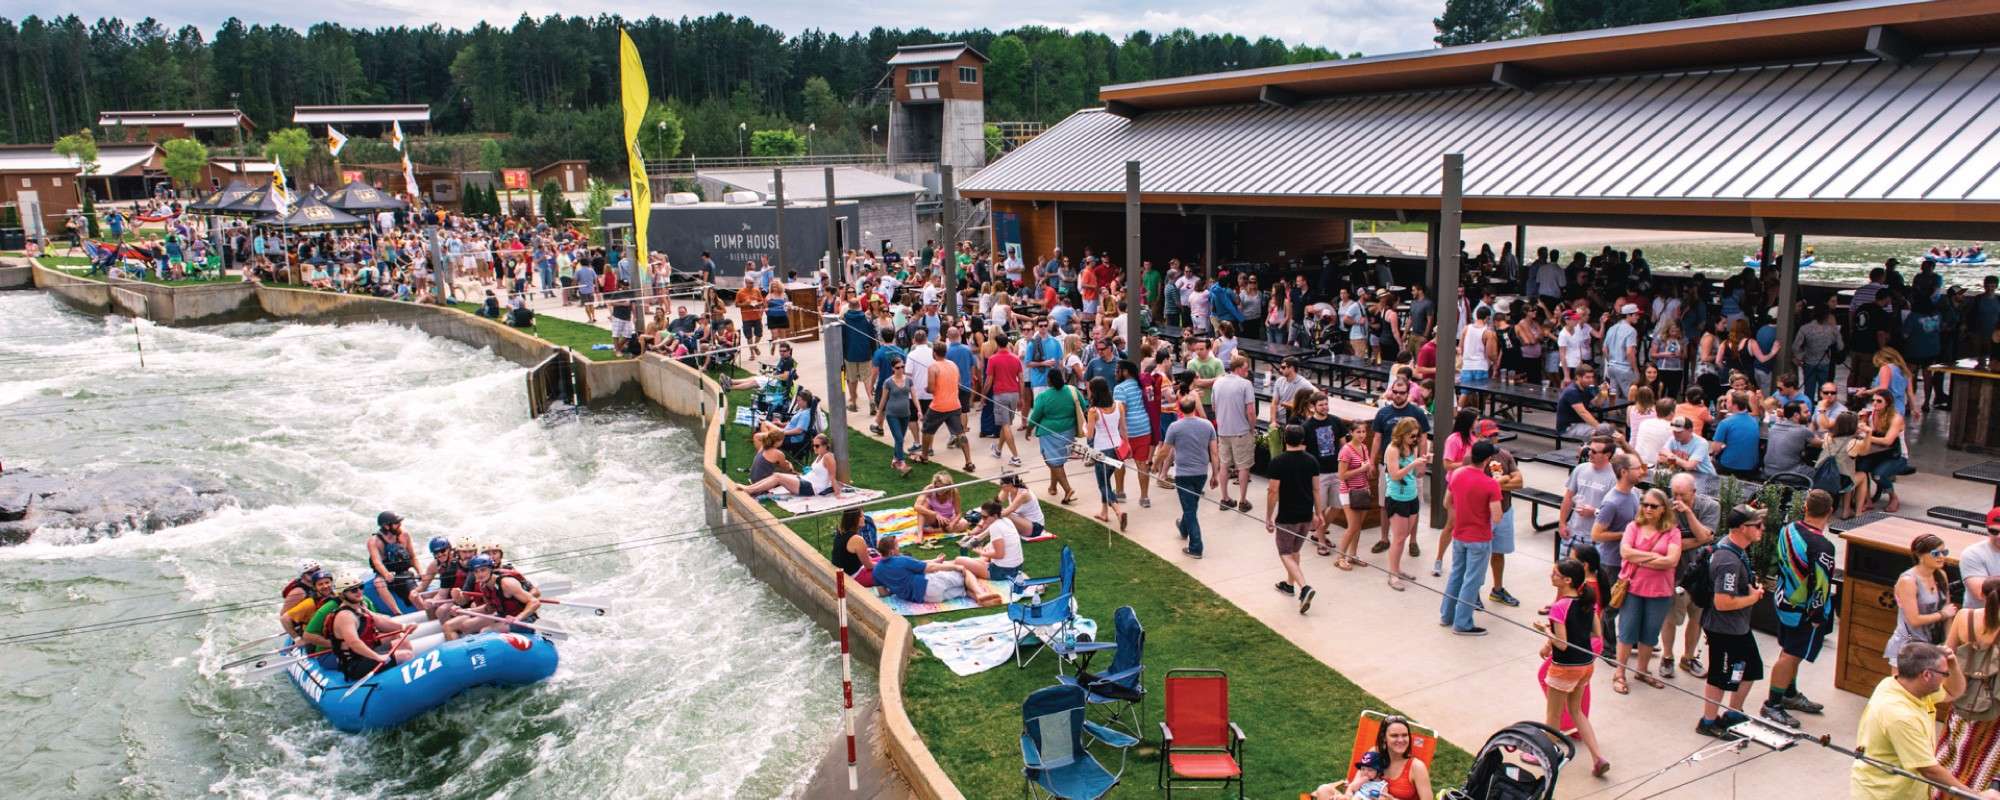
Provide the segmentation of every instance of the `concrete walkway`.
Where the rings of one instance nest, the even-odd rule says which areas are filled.
[[[1199,561],[1184,556],[1174,523],[1179,509],[1169,490],[1153,487],[1153,508],[1137,507],[1138,483],[1128,478],[1130,525],[1123,537],[1170,561],[1332,668],[1467,751],[1476,751],[1492,733],[1519,720],[1542,720],[1543,702],[1536,679],[1541,639],[1525,627],[1541,619],[1535,612],[1555,597],[1548,581],[1553,533],[1531,533],[1524,513],[1518,518],[1517,552],[1508,559],[1505,585],[1523,601],[1519,609],[1488,602],[1489,610],[1518,625],[1487,619],[1490,636],[1458,637],[1437,625],[1443,580],[1428,575],[1436,533],[1420,524],[1421,559],[1405,559],[1405,570],[1421,576],[1403,592],[1391,591],[1379,570],[1343,572],[1306,549],[1306,578],[1320,593],[1310,616],[1301,616],[1293,599],[1272,588],[1284,575],[1262,517],[1266,484],[1253,475],[1254,514],[1248,516],[1213,505],[1220,495],[1210,489],[1201,516],[1207,556]],[[1659,690],[1632,680],[1629,696],[1611,692],[1611,669],[1601,664],[1593,679],[1592,719],[1613,768],[1605,780],[1592,779],[1584,748],[1558,785],[1561,798],[1606,797],[1845,797],[1849,759],[1809,743],[1776,753],[1756,745],[1679,766],[1675,763],[1717,742],[1695,733],[1702,682],[1682,674]],[[1865,698],[1834,689],[1834,642],[1816,664],[1806,664],[1800,678],[1801,691],[1827,706],[1824,716],[1801,718],[1806,730],[1850,746]],[[1918,517],[1932,503],[1984,509],[1990,490],[1929,471],[1901,479],[1904,515]],[[806,386],[818,392],[825,386],[822,345],[809,343],[794,348]],[[1560,493],[1566,474],[1556,467],[1523,461],[1528,485]],[[1089,470],[1072,462],[1069,476],[1080,495],[1072,510],[1095,514],[1097,503]],[[1940,457],[1942,414],[1927,419],[1927,462],[1970,462],[1962,453]],[[1021,447],[1032,485],[1049,503],[1046,472],[1031,439]],[[977,474],[998,475],[1006,466],[989,453],[994,440],[973,439]],[[1354,721],[1324,720],[1328,741],[1344,748]],[[1511,445],[1523,458],[1545,449],[1547,442],[1526,436]],[[1767,666],[1779,651],[1773,638],[1759,635]],[[542,312],[581,320],[582,312],[567,306]],[[1750,696],[1751,713],[1765,696],[1766,684],[1759,684]],[[940,463],[958,467],[957,451],[939,451]],[[867,426],[856,418],[850,432],[867,436]],[[1364,530],[1364,552],[1376,535]],[[1256,720],[1245,724],[1254,737]]]

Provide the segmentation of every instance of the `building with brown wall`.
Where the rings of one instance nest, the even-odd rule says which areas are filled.
[[[101,111],[97,125],[105,129],[109,138],[123,137],[125,141],[162,142],[174,138],[198,138],[213,144],[233,144],[249,139],[255,127],[243,112],[233,109],[195,110]]]
[[[894,98],[890,106],[888,148],[891,162],[934,162],[975,169],[985,164],[983,89],[988,58],[964,43],[942,43],[901,47],[889,61]]]
[[[588,190],[588,161],[581,159],[569,159],[556,161],[532,170],[529,190],[536,192],[548,181],[553,180],[563,193],[584,192]]]

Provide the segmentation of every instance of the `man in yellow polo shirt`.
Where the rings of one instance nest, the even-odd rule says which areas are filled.
[[[1951,650],[1924,642],[1909,642],[1897,653],[1896,674],[1881,681],[1871,695],[1858,724],[1857,744],[1865,756],[1891,764],[1941,786],[1951,786],[1966,796],[2000,800],[2000,791],[1968,788],[1934,758],[1936,705],[1956,699],[1965,689],[1965,678]],[[1851,768],[1851,800],[1928,800],[1933,786],[1857,759]]]

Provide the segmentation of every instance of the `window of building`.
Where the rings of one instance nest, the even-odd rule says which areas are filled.
[[[22,189],[23,188],[32,188],[31,179],[25,177],[20,179]]]
[[[59,176],[53,178],[53,186],[59,188],[63,185],[63,178]]]
[[[978,83],[978,71],[976,67],[960,66],[958,69],[958,78],[959,82],[967,84],[974,84]]]
[[[908,84],[933,84],[938,82],[940,70],[936,67],[913,67],[908,70],[907,79]]]

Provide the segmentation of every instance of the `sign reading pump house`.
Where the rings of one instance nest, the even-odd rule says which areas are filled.
[[[779,266],[778,276],[781,280],[789,270],[808,278],[818,268],[827,249],[826,212],[824,206],[788,206],[783,217],[783,231],[779,230],[776,208],[762,205],[725,206],[717,205],[669,206],[656,204],[652,209],[649,248],[666,254],[676,271],[692,273],[700,268],[701,253],[708,252],[717,265],[717,283],[726,286],[740,285],[746,262],[756,262],[762,257]],[[859,240],[857,203],[835,203],[834,214],[840,220],[841,240],[835,249],[846,249]],[[602,215],[606,224],[630,224],[631,209],[624,207],[606,208]],[[784,245],[786,262],[779,265],[779,246]]]

